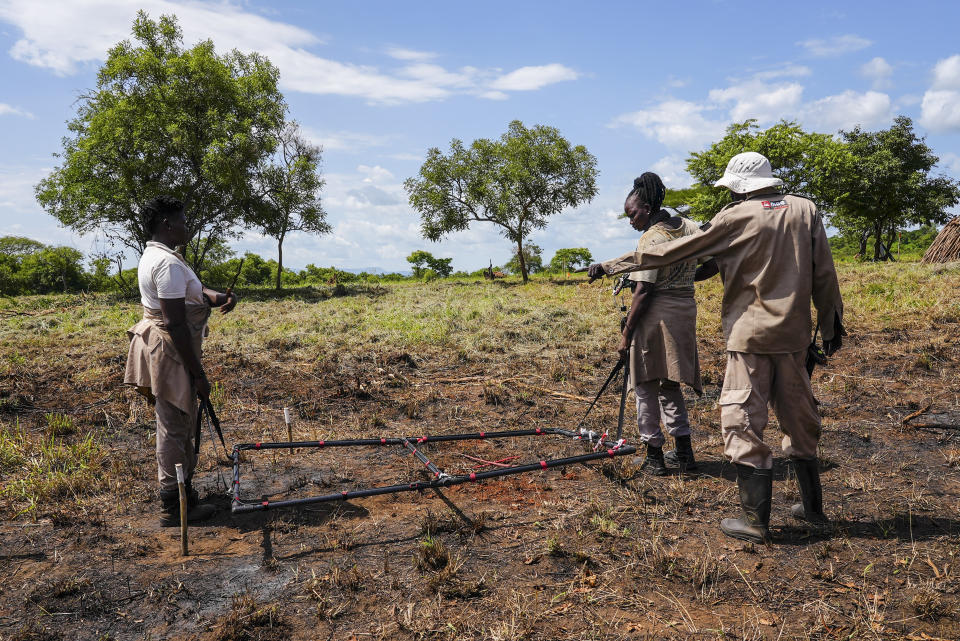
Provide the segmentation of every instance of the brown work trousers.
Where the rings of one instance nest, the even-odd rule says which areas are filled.
[[[155,406],[157,424],[156,439],[156,455],[158,466],[158,478],[161,491],[176,491],[178,487],[175,470],[177,462],[183,465],[186,479],[192,478],[197,462],[197,458],[194,448],[194,439],[196,426],[197,404],[192,404],[193,412],[184,412],[170,402],[157,398]]]
[[[812,458],[817,456],[817,446],[821,431],[820,417],[814,399],[809,377],[805,368],[806,350],[800,352],[781,354],[758,354],[728,351],[726,374],[719,401],[725,454],[732,462],[762,469],[771,469],[773,465],[772,449],[763,441],[763,433],[768,421],[768,404],[773,408],[783,433],[782,448],[784,455],[791,458]]]

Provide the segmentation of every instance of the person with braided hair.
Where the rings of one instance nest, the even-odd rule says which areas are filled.
[[[639,440],[646,445],[646,455],[641,467],[647,474],[662,476],[668,474],[667,462],[680,468],[680,472],[695,471],[697,467],[692,446],[690,425],[680,384],[685,383],[694,389],[698,395],[702,393],[700,370],[696,341],[696,303],[694,297],[694,282],[698,276],[697,260],[689,260],[651,270],[631,272],[634,294],[618,348],[620,355],[630,358],[631,385],[635,391]],[[658,174],[647,172],[636,179],[623,207],[632,227],[642,233],[636,250],[640,252],[661,243],[699,233],[699,226],[662,205],[667,192]],[[662,449],[665,441],[660,425],[661,419],[669,434],[675,439],[676,448],[665,454]],[[591,277],[595,277],[614,265],[615,260],[592,265],[589,270]],[[699,275],[706,278],[709,270],[701,270]]]
[[[721,320],[726,343],[727,367],[718,401],[725,455],[736,465],[741,517],[721,519],[720,528],[727,536],[756,543],[768,542],[773,483],[773,452],[763,438],[770,407],[774,410],[782,434],[782,452],[793,464],[802,501],[791,506],[791,515],[820,530],[830,525],[824,510],[818,459],[821,419],[806,366],[812,328],[811,301],[816,308],[824,352],[829,357],[842,347],[844,306],[822,215],[811,200],[782,192],[783,181],[774,175],[770,161],[760,153],[747,151],[733,156],[715,186],[729,189],[732,202],[718,212],[704,232],[646,248],[604,264],[603,274],[642,272],[706,256],[713,257],[723,281]]]
[[[207,323],[212,307],[219,307],[222,314],[231,311],[239,301],[235,293],[221,293],[205,287],[175,248],[188,241],[184,203],[170,195],[160,195],[150,200],[142,209],[142,225],[150,236],[138,265],[138,280],[144,318],[128,331],[130,342],[124,383],[135,388],[154,406],[156,417],[156,453],[161,504],[160,525],[179,526],[179,495],[175,467],[182,463],[186,478],[189,522],[202,521],[212,516],[216,510],[213,505],[201,503],[192,482],[197,460],[193,442],[198,410],[198,398],[209,398],[211,388],[201,361],[203,339],[207,333]]]

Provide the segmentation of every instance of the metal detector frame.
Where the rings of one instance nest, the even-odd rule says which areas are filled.
[[[237,514],[286,507],[293,507],[410,491],[420,491],[432,488],[440,488],[505,476],[565,466],[589,461],[635,454],[637,449],[621,440],[609,442],[606,434],[600,435],[584,430],[577,432],[556,428],[536,428],[536,429],[410,437],[343,439],[345,440],[242,443],[235,445],[233,451],[232,513]],[[432,480],[354,490],[303,498],[273,501],[244,502],[240,497],[240,452],[299,448],[362,447],[402,446],[415,456],[433,476]],[[533,463],[461,475],[448,475],[439,468],[416,446],[425,443],[492,439],[552,435],[588,441],[594,446],[594,452],[576,456],[543,460]]]

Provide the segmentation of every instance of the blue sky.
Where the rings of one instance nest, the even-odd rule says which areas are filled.
[[[330,236],[293,236],[284,245],[285,264],[298,268],[310,263],[350,268],[406,269],[405,256],[419,248],[452,259],[455,270],[507,262],[512,247],[487,223],[432,244],[419,236],[419,218],[408,206],[401,182],[415,174],[429,147],[447,148],[452,138],[499,137],[512,119],[555,126],[574,144],[583,144],[599,159],[599,195],[590,203],[558,215],[531,239],[543,248],[546,260],[559,247],[588,246],[598,259],[621,254],[635,241],[635,232],[617,217],[633,177],[649,169],[660,173],[669,188],[687,186],[684,158],[719,137],[728,123],[754,117],[766,126],[782,118],[796,119],[808,130],[831,132],[859,125],[867,129],[887,128],[895,115],[907,114],[941,159],[939,171],[960,179],[960,2],[813,2],[784,4],[732,1],[674,2],[304,2],[123,0],[0,0],[0,235],[16,234],[90,251],[104,246],[101,238],[79,236],[61,227],[34,202],[32,186],[52,169],[77,97],[93,84],[108,47],[127,37],[137,9],[178,16],[188,45],[210,37],[221,52],[234,48],[261,51],[278,66],[291,115],[324,150],[324,203],[335,231]],[[273,241],[249,233],[233,247],[273,256]]]

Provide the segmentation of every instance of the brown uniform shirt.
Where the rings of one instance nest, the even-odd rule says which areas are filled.
[[[768,192],[728,206],[719,212],[705,232],[651,247],[641,253],[633,251],[603,265],[607,275],[656,268],[699,257],[711,256],[716,260],[724,286],[722,306],[722,324],[728,351],[752,353],[789,353],[806,350],[812,335],[810,307],[811,297],[822,321],[820,331],[825,341],[834,338],[834,314],[842,315],[843,307],[835,268],[821,217],[812,201],[797,196]]]

